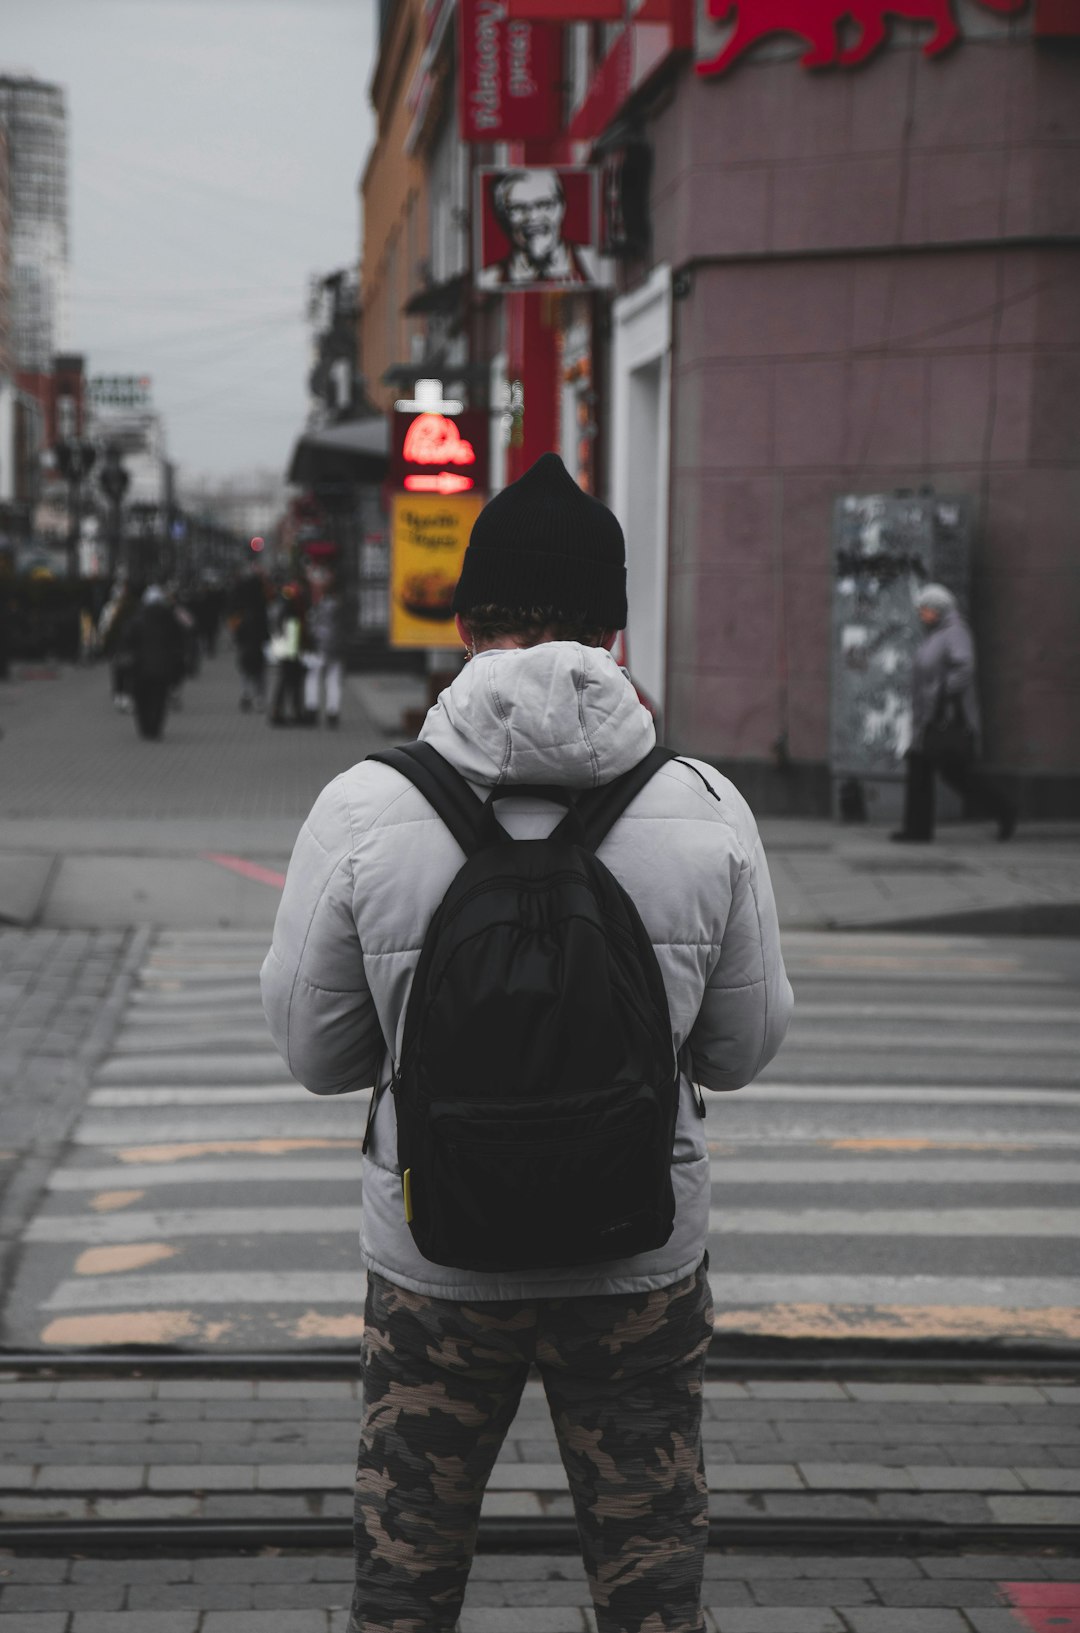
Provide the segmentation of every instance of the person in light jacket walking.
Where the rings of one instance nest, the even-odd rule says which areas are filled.
[[[317,720],[319,716],[321,692],[323,704],[323,722],[327,728],[335,729],[339,726],[346,645],[344,607],[335,580],[330,578],[310,614],[312,650],[306,661],[305,692],[305,708],[310,719]]]
[[[705,762],[672,758],[637,795],[596,851],[636,904],[660,965],[680,1072],[672,1174],[675,1226],[664,1245],[622,1260],[551,1271],[470,1272],[424,1259],[407,1228],[398,1167],[394,1094],[380,1096],[363,1167],[362,1260],[367,1269],[363,1415],[355,1494],[356,1577],[349,1633],[401,1628],[417,1633],[453,1628],[465,1593],[485,1484],[534,1362],[539,1367],[568,1474],[600,1633],[699,1633],[708,1506],[701,1447],[702,1378],[714,1323],[706,1248],[711,1190],[709,1154],[697,1087],[725,1092],[748,1085],[780,1049],[792,1009],[769,874],[753,815],[732,784]],[[470,660],[428,713],[419,736],[450,762],[480,798],[520,783],[583,791],[607,784],[646,757],[656,742],[653,720],[608,650],[627,618],[624,537],[611,511],[579,489],[556,455],[546,455],[484,507],[473,528],[453,606]],[[459,846],[418,790],[392,767],[368,760],[344,772],[321,793],[296,842],[261,983],[271,1034],[294,1076],[315,1094],[340,1094],[388,1084],[400,1055],[406,1003],[428,922],[462,863]],[[565,811],[533,791],[499,800],[499,819],[514,839],[547,837]]]
[[[941,584],[927,584],[918,592],[914,603],[925,634],[914,658],[912,684],[912,740],[906,756],[905,806],[902,827],[890,836],[896,842],[921,843],[932,841],[934,830],[934,779],[937,774],[969,804],[997,821],[999,840],[1011,839],[1017,824],[1017,807],[997,782],[975,767],[980,729],[974,642],[969,627],[961,615],[951,592]]]
[[[276,669],[273,694],[267,719],[271,726],[278,727],[291,723],[297,725],[309,724],[309,718],[304,705],[304,653],[307,643],[305,598],[302,588],[298,583],[288,583],[283,586],[271,619],[273,631],[270,646]]]

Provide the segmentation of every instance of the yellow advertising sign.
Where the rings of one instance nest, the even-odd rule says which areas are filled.
[[[450,604],[474,520],[485,501],[478,495],[435,496],[398,493],[391,500],[390,646],[406,648],[460,648]]]

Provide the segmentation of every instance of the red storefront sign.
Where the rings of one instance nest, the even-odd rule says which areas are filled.
[[[560,132],[561,31],[554,27],[510,18],[505,0],[459,0],[460,79],[459,126],[463,142],[528,141],[549,139]]]
[[[583,21],[622,22],[626,14],[626,0],[506,0],[507,11],[511,18],[564,23],[571,23]]]
[[[444,496],[485,491],[488,478],[488,417],[483,411],[475,410],[452,416],[430,411],[394,413],[389,481],[391,486],[412,493],[426,493]]]
[[[1080,0],[1036,0],[1035,23],[1035,35],[1040,38],[1063,37],[1080,37]]]
[[[707,14],[714,23],[734,23],[734,30],[722,48],[713,58],[696,63],[699,75],[721,75],[761,40],[780,34],[802,38],[807,48],[799,61],[806,68],[854,66],[867,60],[886,42],[889,17],[894,16],[931,25],[931,33],[921,49],[928,58],[944,51],[961,36],[953,11],[953,0],[707,0]],[[979,0],[985,8],[1005,17],[1025,10],[1029,0]],[[853,22],[859,34],[853,43],[841,50],[840,25],[846,18]]]

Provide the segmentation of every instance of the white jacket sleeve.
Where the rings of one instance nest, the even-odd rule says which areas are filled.
[[[335,1094],[371,1087],[383,1053],[382,1034],[365,974],[363,954],[352,909],[352,849],[348,807],[338,780],[323,790],[296,840],[274,929],[272,945],[261,970],[263,1006],[273,1039],[292,1075],[314,1094]]]
[[[692,1079],[708,1089],[731,1090],[750,1084],[775,1056],[785,1036],[795,1003],[783,962],[776,907],[767,863],[755,826],[749,849],[735,882],[721,944],[709,976],[698,1016],[688,1039]]]

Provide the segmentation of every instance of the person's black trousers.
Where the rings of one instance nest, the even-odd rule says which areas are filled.
[[[137,728],[139,735],[145,738],[155,739],[161,736],[168,699],[169,685],[168,680],[138,676],[132,683],[132,691]]]
[[[293,722],[302,721],[305,712],[303,699],[304,665],[301,659],[279,660],[269,719],[272,725],[284,724],[286,705],[289,709]]]
[[[946,784],[960,794],[970,808],[998,822],[1000,828],[1011,828],[1015,823],[1016,811],[1013,802],[996,781],[977,768],[971,761],[936,761],[920,751],[910,750],[907,756],[905,802],[902,832],[911,839],[930,840],[934,836],[934,775],[940,775]]]

